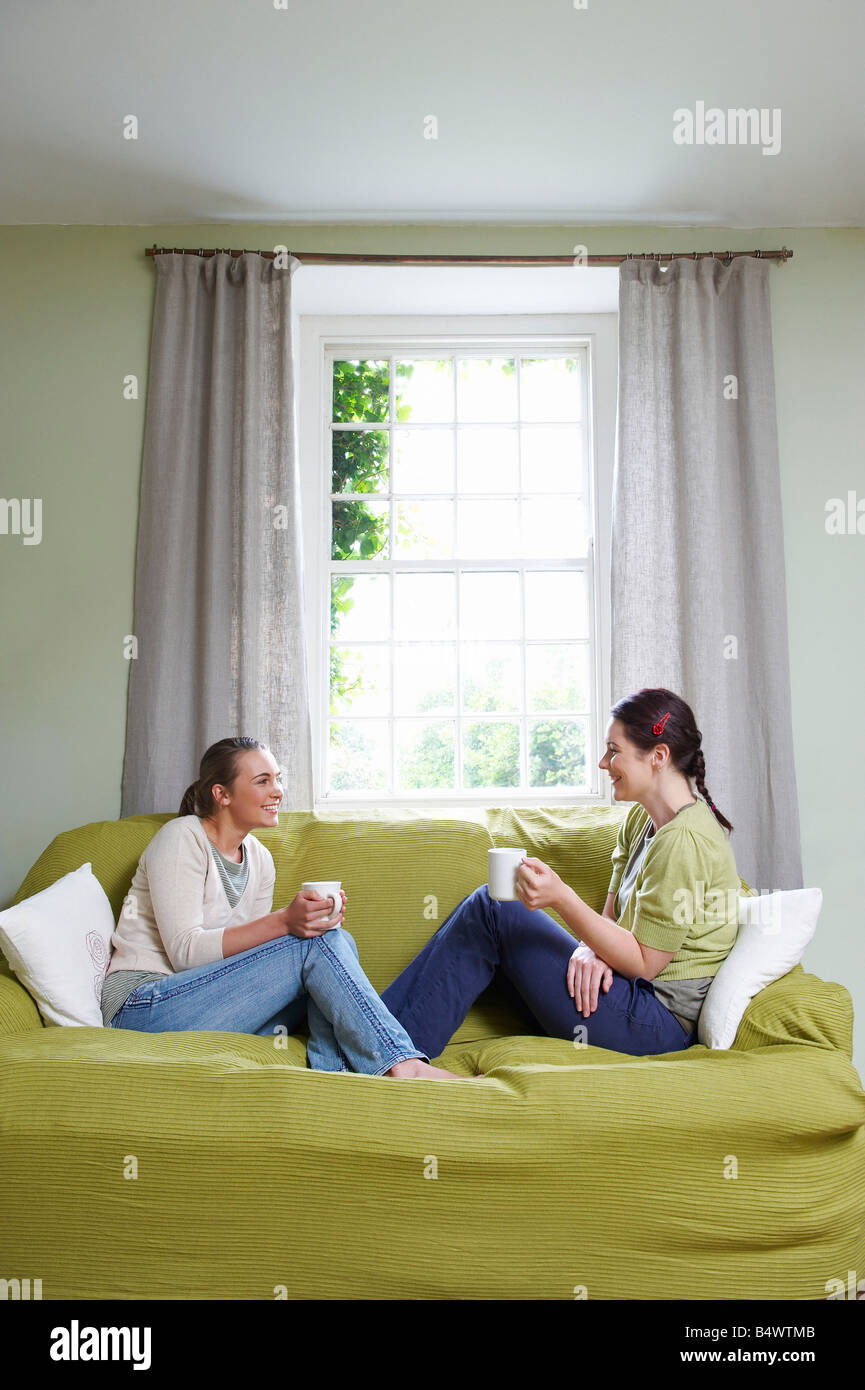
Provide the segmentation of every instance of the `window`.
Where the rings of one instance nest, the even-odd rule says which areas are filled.
[[[317,523],[305,529],[305,577],[314,590],[311,655],[318,805],[345,802],[541,803],[600,799],[597,765],[605,721],[599,720],[600,671],[593,452],[591,340],[579,335],[501,336],[483,338],[320,340],[321,421]]]

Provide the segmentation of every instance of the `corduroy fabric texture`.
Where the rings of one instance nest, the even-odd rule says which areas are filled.
[[[215,1033],[143,1034],[125,1030],[40,1027],[15,981],[0,978],[0,1016],[18,1027],[0,1039],[0,1224],[6,1277],[42,1278],[44,1299],[274,1299],[284,1288],[291,1299],[568,1299],[581,1289],[596,1299],[825,1299],[828,1281],[865,1267],[865,1093],[851,1061],[852,1005],[847,989],[805,973],[801,965],[752,1000],[732,1048],[635,1057],[548,1038],[509,1035],[505,1002],[478,1003],[440,1060],[453,1070],[486,1078],[466,1083],[406,1082],[309,1070],[302,1040]],[[384,988],[466,893],[486,879],[486,851],[492,843],[524,845],[556,868],[596,908],[603,905],[620,811],[611,809],[489,811],[470,821],[435,820],[412,814],[285,814],[278,830],[260,832],[277,861],[277,902],[287,900],[305,878],[341,876],[350,904],[346,920],[374,986]],[[118,913],[141,850],[166,816],[91,825],[58,837],[27,876],[19,900],[89,859]]]

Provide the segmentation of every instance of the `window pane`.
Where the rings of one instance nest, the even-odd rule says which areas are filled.
[[[461,649],[462,681],[462,709],[478,712],[518,712],[521,705],[521,682],[522,670],[519,646],[494,643],[464,644]]]
[[[559,787],[568,786],[583,787],[587,785],[586,768],[586,720],[554,720],[531,722],[529,728],[529,779],[532,787]]]
[[[517,420],[517,400],[515,362],[513,358],[463,358],[458,363],[458,392],[457,397],[458,419],[462,421],[495,422]]]
[[[516,493],[519,485],[518,460],[518,437],[516,427],[484,428],[461,428],[457,432],[458,482],[459,491],[467,493]]]
[[[410,502],[399,501],[396,506],[396,523],[395,554],[404,559],[437,559],[450,557],[453,553],[453,505],[450,501]]]
[[[382,791],[387,789],[389,778],[388,724],[386,720],[331,722],[330,733],[328,779],[328,789],[332,791]]]
[[[389,650],[387,646],[356,648],[332,647],[330,655],[330,712],[335,715],[356,714],[385,716],[389,714],[390,666]]]
[[[390,577],[386,575],[340,575],[331,577],[331,635],[343,642],[387,640],[390,634]]]
[[[454,711],[456,700],[456,655],[454,645],[430,645],[396,646],[394,652],[394,710],[401,714],[432,713],[449,713]]]
[[[452,429],[427,429],[414,431],[394,431],[394,454],[393,487],[395,492],[450,493],[454,492],[454,435]]]
[[[466,788],[489,787],[519,787],[520,778],[519,765],[519,727],[516,722],[496,721],[472,721],[463,724],[463,754],[464,784]]]
[[[453,366],[451,360],[414,359],[397,361],[396,366],[396,418],[400,421],[411,421],[415,423],[431,423],[449,421],[454,419]]]
[[[396,574],[395,579],[395,636],[404,640],[428,640],[445,639],[456,634],[455,575],[445,573],[419,573],[415,574]]]
[[[552,426],[524,427],[521,432],[522,487],[524,492],[584,492],[584,470],[581,426]]]
[[[521,504],[521,541],[518,553],[525,558],[563,559],[585,557],[587,550],[586,507],[577,499],[560,496],[551,496],[547,498],[527,498]]]
[[[460,577],[460,637],[472,639],[520,638],[521,633],[519,576],[515,571],[482,573],[463,573]]]
[[[355,360],[334,360],[332,377],[333,393],[333,421],[349,423],[359,421],[382,423],[388,420],[389,402],[388,398],[389,380],[388,362],[384,360]]]
[[[387,559],[389,523],[389,506],[387,502],[371,501],[367,502],[332,502],[332,548],[331,555],[333,560]]]
[[[526,638],[538,639],[588,638],[586,589],[585,574],[581,571],[528,571],[525,576]]]
[[[564,357],[522,358],[520,362],[520,415],[523,420],[542,421],[573,421],[582,419],[582,392],[580,359]]]
[[[488,501],[460,501],[457,505],[458,527],[457,555],[467,559],[496,558],[510,558],[519,553],[520,529],[520,504],[515,500],[492,500]]]
[[[496,805],[495,794],[555,789],[563,796],[589,789],[588,744],[594,721],[594,655],[589,646],[590,576],[584,572],[590,537],[584,355],[576,346],[527,349],[492,341],[479,352],[467,342],[462,354],[437,345],[431,358],[424,347],[369,345],[372,355],[332,362],[333,421],[329,443],[332,538],[330,633],[328,643],[327,792],[342,796],[451,798],[473,793]]]
[[[562,712],[588,709],[588,649],[586,645],[531,645],[526,647],[526,680],[527,706],[529,710],[554,710]]]
[[[396,721],[395,722],[395,755],[398,791],[455,789],[455,746],[454,725],[452,721]]]
[[[332,435],[332,492],[386,492],[388,488],[388,432],[376,430],[333,430]]]

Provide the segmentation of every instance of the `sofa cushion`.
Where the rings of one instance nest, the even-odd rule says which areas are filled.
[[[2,957],[0,973],[0,1037],[43,1027],[43,1022],[34,1000],[13,975],[6,961]]]
[[[774,1046],[754,1052],[692,1049],[662,1057],[633,1057],[550,1038],[504,1038],[449,1048],[443,1059],[467,1075],[480,1063],[486,1078],[456,1083],[405,1082],[356,1074],[324,1075],[299,1066],[299,1056],[260,1036],[211,1033],[149,1034],[93,1029],[44,1029],[6,1039],[0,1047],[0,1217],[7,1273],[38,1271],[46,1299],[271,1299],[284,1287],[290,1299],[572,1299],[578,1285],[593,1299],[820,1299],[828,1279],[864,1265],[865,1099],[851,1062],[829,1047]],[[739,1155],[741,1181],[723,1181],[725,1155]]]
[[[274,857],[276,872],[274,908],[287,904],[306,880],[340,878],[348,902],[344,925],[357,942],[361,963],[375,989],[380,992],[396,977],[463,898],[486,879],[486,853],[491,844],[489,833],[481,821],[427,817],[419,812],[393,810],[386,813],[349,811],[337,813],[286,813],[277,828],[255,832]]]

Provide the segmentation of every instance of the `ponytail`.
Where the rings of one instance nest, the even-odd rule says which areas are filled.
[[[267,745],[248,737],[234,737],[221,740],[207,749],[201,761],[198,779],[189,786],[183,795],[178,813],[179,817],[196,814],[199,818],[212,814],[214,809],[213,788],[217,783],[229,788],[236,778],[238,760],[247,750],[266,749]]]

